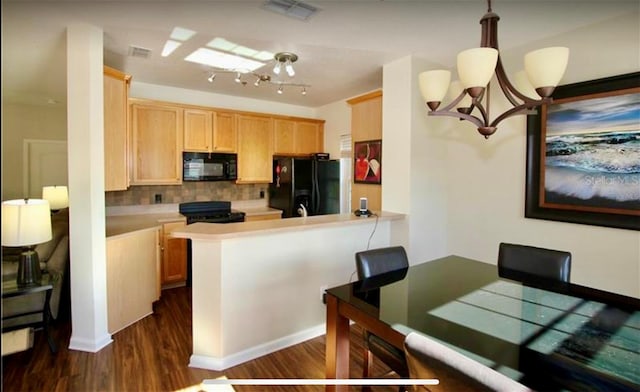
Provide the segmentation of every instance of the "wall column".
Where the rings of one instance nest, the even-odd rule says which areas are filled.
[[[67,27],[67,107],[68,129],[68,151],[70,242],[70,265],[72,332],[69,348],[82,351],[96,352],[112,342],[111,336],[108,332],[107,312],[106,258],[104,179],[103,59],[103,31],[97,27],[85,24],[75,24]]]

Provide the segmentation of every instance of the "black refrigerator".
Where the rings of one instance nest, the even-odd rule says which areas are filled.
[[[302,216],[302,205],[309,216],[314,215],[335,214],[340,213],[340,160],[323,160],[310,158],[274,157],[273,164],[273,180],[269,187],[269,206],[283,211],[282,217],[285,218]]]

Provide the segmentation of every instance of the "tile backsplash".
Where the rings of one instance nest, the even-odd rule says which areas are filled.
[[[266,199],[267,196],[268,184],[238,184],[228,181],[219,181],[217,182],[186,182],[181,185],[153,186],[131,186],[127,191],[113,191],[105,193],[105,202],[106,206],[144,205],[151,204],[176,203],[195,201],[225,200],[230,201],[259,199],[262,190]]]

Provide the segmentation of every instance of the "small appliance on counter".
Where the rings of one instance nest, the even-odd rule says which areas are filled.
[[[225,223],[244,222],[246,213],[238,211],[231,211],[231,201],[205,201],[203,202],[188,202],[179,204],[179,213],[185,216],[187,225],[198,222],[213,223]],[[186,286],[191,288],[192,276],[192,247],[191,240],[187,239],[187,273]]]
[[[273,164],[273,180],[269,187],[269,207],[283,210],[282,218],[331,214],[340,213],[341,180],[340,175],[340,160],[329,160],[329,153],[319,153],[310,158],[274,157]]]

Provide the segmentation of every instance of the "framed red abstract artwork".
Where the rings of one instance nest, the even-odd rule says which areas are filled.
[[[382,150],[381,146],[382,142],[381,140],[371,140],[367,141],[360,141],[354,142],[354,183],[360,183],[381,184],[382,163],[381,158]]]

